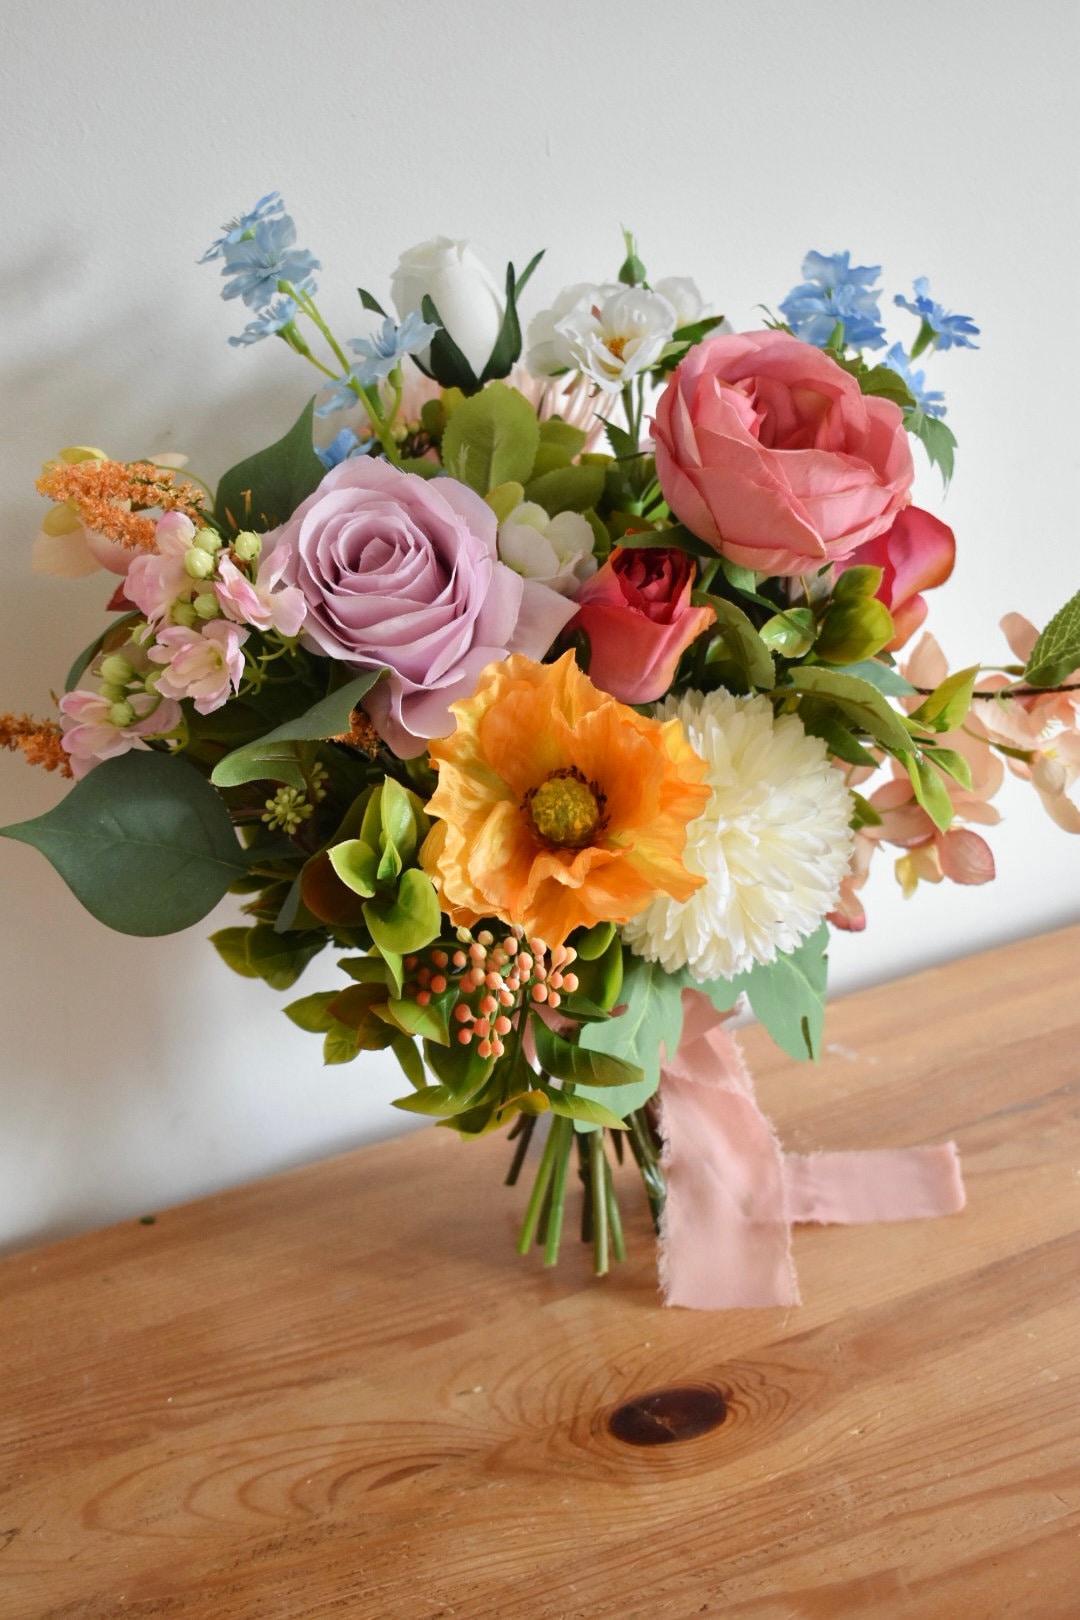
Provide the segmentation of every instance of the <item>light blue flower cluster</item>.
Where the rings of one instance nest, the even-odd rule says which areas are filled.
[[[296,231],[294,222],[287,214],[277,218],[260,220],[238,240],[225,246],[223,256],[225,261],[221,273],[228,283],[221,293],[225,299],[241,298],[249,307],[257,310],[269,303],[278,290],[280,281],[288,281],[308,293],[316,291],[311,272],[321,268],[320,262],[307,250],[295,249]]]
[[[254,230],[255,226],[265,219],[284,214],[284,204],[278,192],[274,191],[261,197],[250,212],[236,217],[222,226],[222,236],[214,241],[198,262],[204,263],[223,257],[226,249],[239,241]]]
[[[352,456],[367,454],[375,448],[376,441],[373,437],[362,442],[352,430],[346,427],[342,429],[326,447],[315,447],[315,452],[326,469],[330,470]]]
[[[911,370],[912,361],[901,344],[897,343],[890,347],[883,358],[883,364],[900,375],[907,385],[917,405],[926,416],[942,419],[946,414],[943,392],[925,388],[925,372]]]
[[[822,348],[828,346],[838,323],[842,326],[844,344],[857,348],[880,348],[885,342],[879,307],[880,290],[872,286],[880,274],[880,267],[851,267],[849,251],[828,256],[815,252],[808,253],[802,264],[803,282],[794,288],[778,308],[797,338]]]
[[[325,385],[331,396],[316,409],[316,415],[322,417],[354,405],[357,399],[357,387],[368,389],[388,377],[406,356],[421,352],[427,347],[440,328],[436,325],[425,321],[418,312],[411,312],[398,326],[391,317],[386,317],[380,331],[371,337],[350,340],[349,346],[361,361],[351,367],[345,376]]]
[[[228,339],[232,346],[249,346],[292,325],[300,305],[291,295],[275,299],[284,281],[309,298],[317,289],[311,274],[322,267],[309,251],[295,248],[296,227],[277,191],[262,196],[250,211],[221,226],[223,234],[211,244],[199,262],[223,260],[221,273],[226,282],[221,294],[227,301],[238,297],[257,314],[240,335]]]
[[[914,301],[907,300],[900,295],[895,296],[894,303],[919,317],[933,332],[933,347],[943,351],[953,347],[978,348],[971,340],[980,334],[980,330],[970,317],[950,313],[929,297],[929,281],[927,277],[918,277],[913,284],[915,295]]]
[[[290,297],[281,297],[259,312],[254,320],[245,327],[244,332],[237,336],[231,336],[228,340],[231,346],[248,346],[281,331],[294,320],[298,310],[297,302]]]

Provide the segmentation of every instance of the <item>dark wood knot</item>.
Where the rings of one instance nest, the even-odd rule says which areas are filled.
[[[695,1438],[719,1426],[726,1416],[727,1404],[721,1392],[710,1384],[670,1388],[646,1393],[618,1406],[608,1420],[608,1429],[615,1438],[625,1443],[638,1446],[670,1444]]]

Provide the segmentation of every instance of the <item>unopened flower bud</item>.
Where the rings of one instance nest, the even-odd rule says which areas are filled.
[[[211,592],[204,592],[195,597],[192,605],[197,616],[202,619],[207,620],[220,616],[220,607],[216,595]]]
[[[104,682],[124,688],[133,679],[134,671],[127,659],[117,654],[110,654],[104,658],[100,667],[100,676]]]
[[[105,681],[100,684],[99,689],[100,696],[112,703],[122,702],[126,696],[126,685]]]
[[[212,556],[221,548],[222,542],[221,536],[213,529],[205,527],[198,531],[193,542],[194,547],[199,549]]]
[[[188,550],[184,557],[184,565],[186,573],[193,579],[199,580],[209,578],[214,572],[216,564],[213,555],[196,544]]]
[[[262,548],[262,539],[258,534],[252,531],[242,531],[236,537],[232,544],[232,550],[237,559],[243,562],[250,562],[259,558]]]
[[[176,624],[188,628],[194,627],[197,617],[191,603],[186,601],[178,601],[173,604],[171,611],[171,619]]]
[[[160,669],[154,669],[147,672],[143,678],[142,684],[146,693],[153,695],[157,695],[158,682],[164,671]]]
[[[135,711],[130,703],[125,700],[112,703],[109,713],[109,722],[118,728],[124,728],[131,725],[135,720]]]

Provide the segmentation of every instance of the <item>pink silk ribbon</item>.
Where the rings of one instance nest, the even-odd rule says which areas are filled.
[[[798,1155],[784,1153],[772,1126],[758,1106],[739,1045],[702,992],[684,991],[684,1032],[676,1054],[661,1068],[660,1101],[667,1197],[660,1238],[660,1277],[666,1304],[705,1309],[799,1304],[800,1296],[791,1250],[791,1225],[796,1222],[857,1224],[939,1216],[960,1211],[966,1201],[955,1143],[928,1147]]]

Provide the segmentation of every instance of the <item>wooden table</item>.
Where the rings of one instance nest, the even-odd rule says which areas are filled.
[[[648,1224],[627,1176],[631,1260],[602,1282],[590,1278],[587,1253],[572,1242],[554,1273],[512,1252],[524,1191],[499,1185],[507,1149],[501,1140],[466,1145],[435,1128],[159,1215],[20,1255],[0,1267],[0,1608],[4,1620],[192,1620],[451,1620],[677,1620],[703,1614],[753,1620],[829,1620],[849,1616],[1043,1620],[1080,1614],[1080,1256],[1075,1239],[1080,1176],[1080,927],[996,951],[835,1003],[825,1029],[830,1053],[817,1071],[790,1064],[755,1030],[745,1040],[762,1101],[792,1149],[960,1140],[970,1195],[963,1216],[873,1228],[802,1229],[795,1237],[804,1308],[702,1314],[659,1307]],[[725,1422],[678,1444],[638,1447],[613,1438],[607,1420],[621,1402],[674,1385],[712,1385],[728,1398]]]

